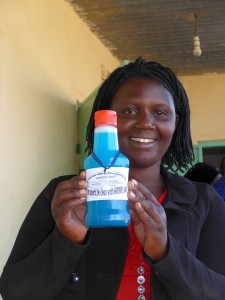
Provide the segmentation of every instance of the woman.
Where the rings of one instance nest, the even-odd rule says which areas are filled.
[[[113,228],[89,229],[84,222],[86,194],[85,171],[76,176],[66,176],[52,180],[34,203],[23,224],[1,278],[1,292],[5,300],[24,299],[53,300],[82,299],[86,300],[113,299],[191,300],[197,299],[218,300],[225,299],[225,229],[225,206],[213,188],[203,183],[192,182],[175,174],[169,173],[163,166],[180,170],[189,166],[193,159],[193,152],[190,131],[190,116],[188,100],[184,88],[172,71],[155,62],[147,62],[140,58],[134,62],[115,70],[103,84],[99,91],[94,104],[87,131],[88,151],[92,152],[94,131],[93,115],[96,110],[111,109],[117,112],[120,150],[130,159],[129,184],[129,207],[132,220],[129,228]]]

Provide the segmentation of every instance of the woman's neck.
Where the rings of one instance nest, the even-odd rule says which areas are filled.
[[[164,192],[166,187],[165,182],[160,172],[160,167],[159,165],[155,165],[147,168],[142,168],[130,167],[129,175],[129,179],[134,179],[141,183],[142,184],[157,198],[159,198],[163,192]]]

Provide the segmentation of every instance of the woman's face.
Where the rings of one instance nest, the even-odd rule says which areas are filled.
[[[162,158],[166,152],[171,142],[173,134],[175,130],[177,119],[175,111],[174,102],[171,94],[158,82],[150,79],[142,78],[131,78],[123,83],[119,88],[113,98],[111,104],[110,109],[117,111],[118,125],[117,123],[120,151],[129,158],[131,166],[138,167],[148,167],[156,164],[160,164]]]

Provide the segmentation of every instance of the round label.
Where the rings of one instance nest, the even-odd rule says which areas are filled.
[[[128,175],[129,169],[124,167],[112,167],[105,170],[105,172],[103,168],[94,168],[86,170],[87,190],[87,201],[100,200],[128,200],[127,196],[128,188]]]

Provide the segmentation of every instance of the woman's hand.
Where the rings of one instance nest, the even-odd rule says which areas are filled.
[[[59,229],[61,233],[65,236],[70,240],[76,243],[80,244],[84,241],[88,228],[85,223],[84,218],[86,210],[86,175],[83,170],[80,175],[74,177],[69,180],[61,182],[57,187],[54,194],[51,205],[52,214]]]
[[[151,259],[155,261],[159,261],[165,257],[167,253],[167,234],[166,215],[164,209],[151,192],[140,183],[135,180],[131,180],[129,183],[129,188],[128,197],[130,201],[129,208],[134,228],[134,231],[139,241],[142,245],[145,252]]]

